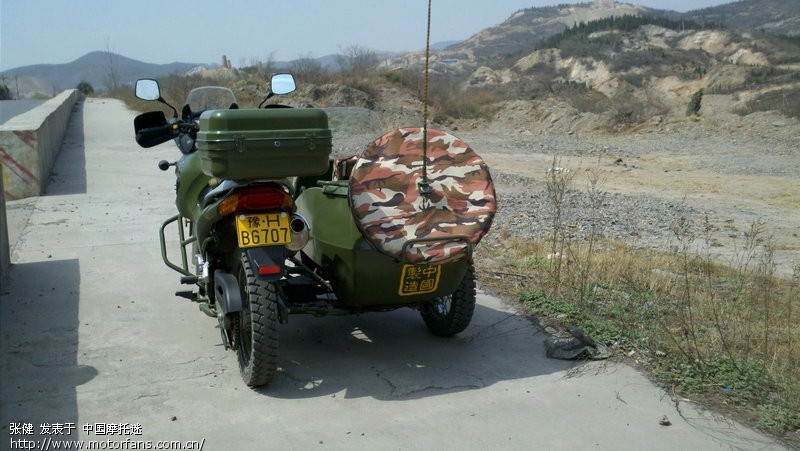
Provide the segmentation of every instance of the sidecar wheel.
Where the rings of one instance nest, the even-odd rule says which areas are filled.
[[[466,329],[470,322],[474,312],[476,299],[474,266],[469,265],[464,277],[456,290],[451,294],[423,304],[420,310],[422,318],[432,333],[442,337],[448,337],[459,333]]]
[[[244,252],[241,258],[241,263],[238,280],[243,302],[242,311],[236,321],[234,333],[238,361],[242,378],[247,385],[253,387],[263,385],[269,382],[277,371],[278,361],[278,337],[277,288],[275,283],[259,280],[255,275]]]

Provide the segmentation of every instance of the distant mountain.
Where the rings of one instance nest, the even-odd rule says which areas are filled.
[[[684,18],[688,18],[697,22],[710,22],[722,24],[729,28],[742,29],[755,29],[774,34],[793,36],[800,36],[800,1],[794,0],[745,0],[697,10],[683,14]]]
[[[800,35],[800,0],[742,0],[685,13],[647,8],[642,6],[610,0],[596,0],[588,3],[522,9],[513,14],[504,23],[482,30],[465,41],[447,48],[448,57],[470,60],[505,60],[510,57],[524,56],[535,48],[542,41],[580,23],[586,23],[614,16],[618,17],[626,15],[664,17],[674,20],[690,20],[700,23],[712,22],[732,29],[761,30],[769,33],[796,36]]]
[[[507,56],[526,53],[535,47],[538,43],[579,23],[592,21],[612,16],[653,14],[657,11],[640,6],[614,2],[613,0],[597,0],[592,3],[529,8],[520,10],[513,14],[504,23],[484,29],[467,40],[446,48],[453,56],[464,59],[503,59]]]
[[[451,40],[449,41],[444,41],[433,43],[431,45],[431,49],[434,50],[443,50],[447,48],[458,44],[463,41],[457,40]]]
[[[14,95],[18,89],[21,98],[44,94],[48,96],[66,89],[74,88],[83,81],[90,83],[95,90],[101,91],[106,90],[110,83],[110,74],[114,73],[117,84],[121,86],[132,84],[136,79],[146,77],[156,77],[185,72],[202,65],[187,63],[153,64],[134,60],[121,55],[102,51],[96,51],[87,54],[70,63],[62,64],[42,64],[26,66],[8,70],[0,74],[5,80]]]

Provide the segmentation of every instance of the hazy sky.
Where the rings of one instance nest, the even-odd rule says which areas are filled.
[[[424,49],[427,0],[403,0],[391,2],[383,0],[24,0],[0,0],[0,70],[41,63],[68,63],[93,50],[111,51],[142,61],[156,63],[182,62],[201,63],[219,62],[222,54],[226,54],[234,66],[248,65],[257,60],[287,60],[306,56],[321,57],[354,45],[374,50],[409,51]],[[558,4],[587,2],[572,0],[433,0],[431,43],[465,39],[484,28],[501,23],[520,9]],[[630,2],[654,8],[684,11],[731,2],[731,0],[639,0]]]

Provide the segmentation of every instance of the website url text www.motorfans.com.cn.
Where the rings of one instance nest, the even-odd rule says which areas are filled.
[[[50,451],[48,450],[203,450],[205,439],[198,441],[160,441],[138,440],[129,438],[116,440],[111,439],[103,440],[72,440],[54,439],[50,436],[38,439],[11,438],[10,449]]]
[[[185,441],[159,441],[143,439],[143,426],[138,423],[86,423],[82,425],[71,422],[61,423],[43,423],[36,425],[29,422],[10,422],[8,428],[11,450],[38,450],[42,451],[57,450],[202,450],[206,439]],[[76,437],[80,430],[91,439],[80,439]]]

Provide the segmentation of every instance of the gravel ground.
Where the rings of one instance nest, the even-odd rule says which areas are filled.
[[[699,218],[708,213],[689,206],[644,195],[624,195],[615,193],[601,192],[594,196],[582,191],[570,190],[565,197],[564,221],[572,239],[586,238],[594,225],[597,231],[606,237],[631,241],[638,241],[667,242],[674,236],[669,228],[681,218]],[[551,233],[554,214],[551,207],[552,202],[542,180],[501,173],[493,173],[493,178],[499,187],[500,207],[494,223],[495,228],[513,230],[515,235],[522,237],[544,237]]]
[[[682,218],[699,230],[706,219],[711,227],[711,246],[721,261],[730,261],[739,250],[753,222],[764,222],[764,234],[775,248],[776,273],[790,277],[800,260],[800,121],[771,112],[756,113],[743,117],[725,113],[725,99],[717,98],[707,102],[721,111],[708,111],[698,119],[658,117],[632,131],[616,134],[597,131],[593,119],[562,108],[543,120],[520,110],[519,102],[499,113],[494,121],[468,121],[431,127],[445,129],[468,142],[489,164],[497,188],[500,205],[489,241],[501,231],[523,238],[547,236],[551,229],[552,215],[545,186],[546,171],[555,161],[573,172],[573,183],[566,198],[566,223],[574,238],[584,238],[594,225],[602,235],[636,245],[669,250],[678,243],[672,227]],[[393,112],[380,114],[357,109],[337,109],[331,117],[334,130],[334,153],[338,155],[358,153],[368,143],[400,123],[413,125],[413,114]],[[586,189],[586,173],[590,168],[601,176],[599,199],[596,210]]]
[[[763,223],[764,234],[775,248],[776,273],[785,276],[792,275],[800,261],[800,122],[772,113],[758,113],[742,118],[732,116],[694,121],[684,119],[667,125],[658,124],[625,134],[570,132],[536,124],[528,128],[507,134],[497,122],[484,127],[460,131],[460,136],[481,154],[492,167],[501,205],[493,227],[521,237],[540,237],[549,235],[553,217],[545,186],[546,170],[554,164],[574,169],[573,182],[565,203],[567,228],[575,238],[585,237],[594,225],[602,235],[636,245],[662,249],[674,249],[678,241],[672,229],[682,217],[699,232],[706,220],[710,226],[713,252],[722,262],[731,261],[740,250],[752,223]],[[603,178],[594,211],[583,168],[591,168]],[[704,246],[705,242],[697,239],[696,246]]]

